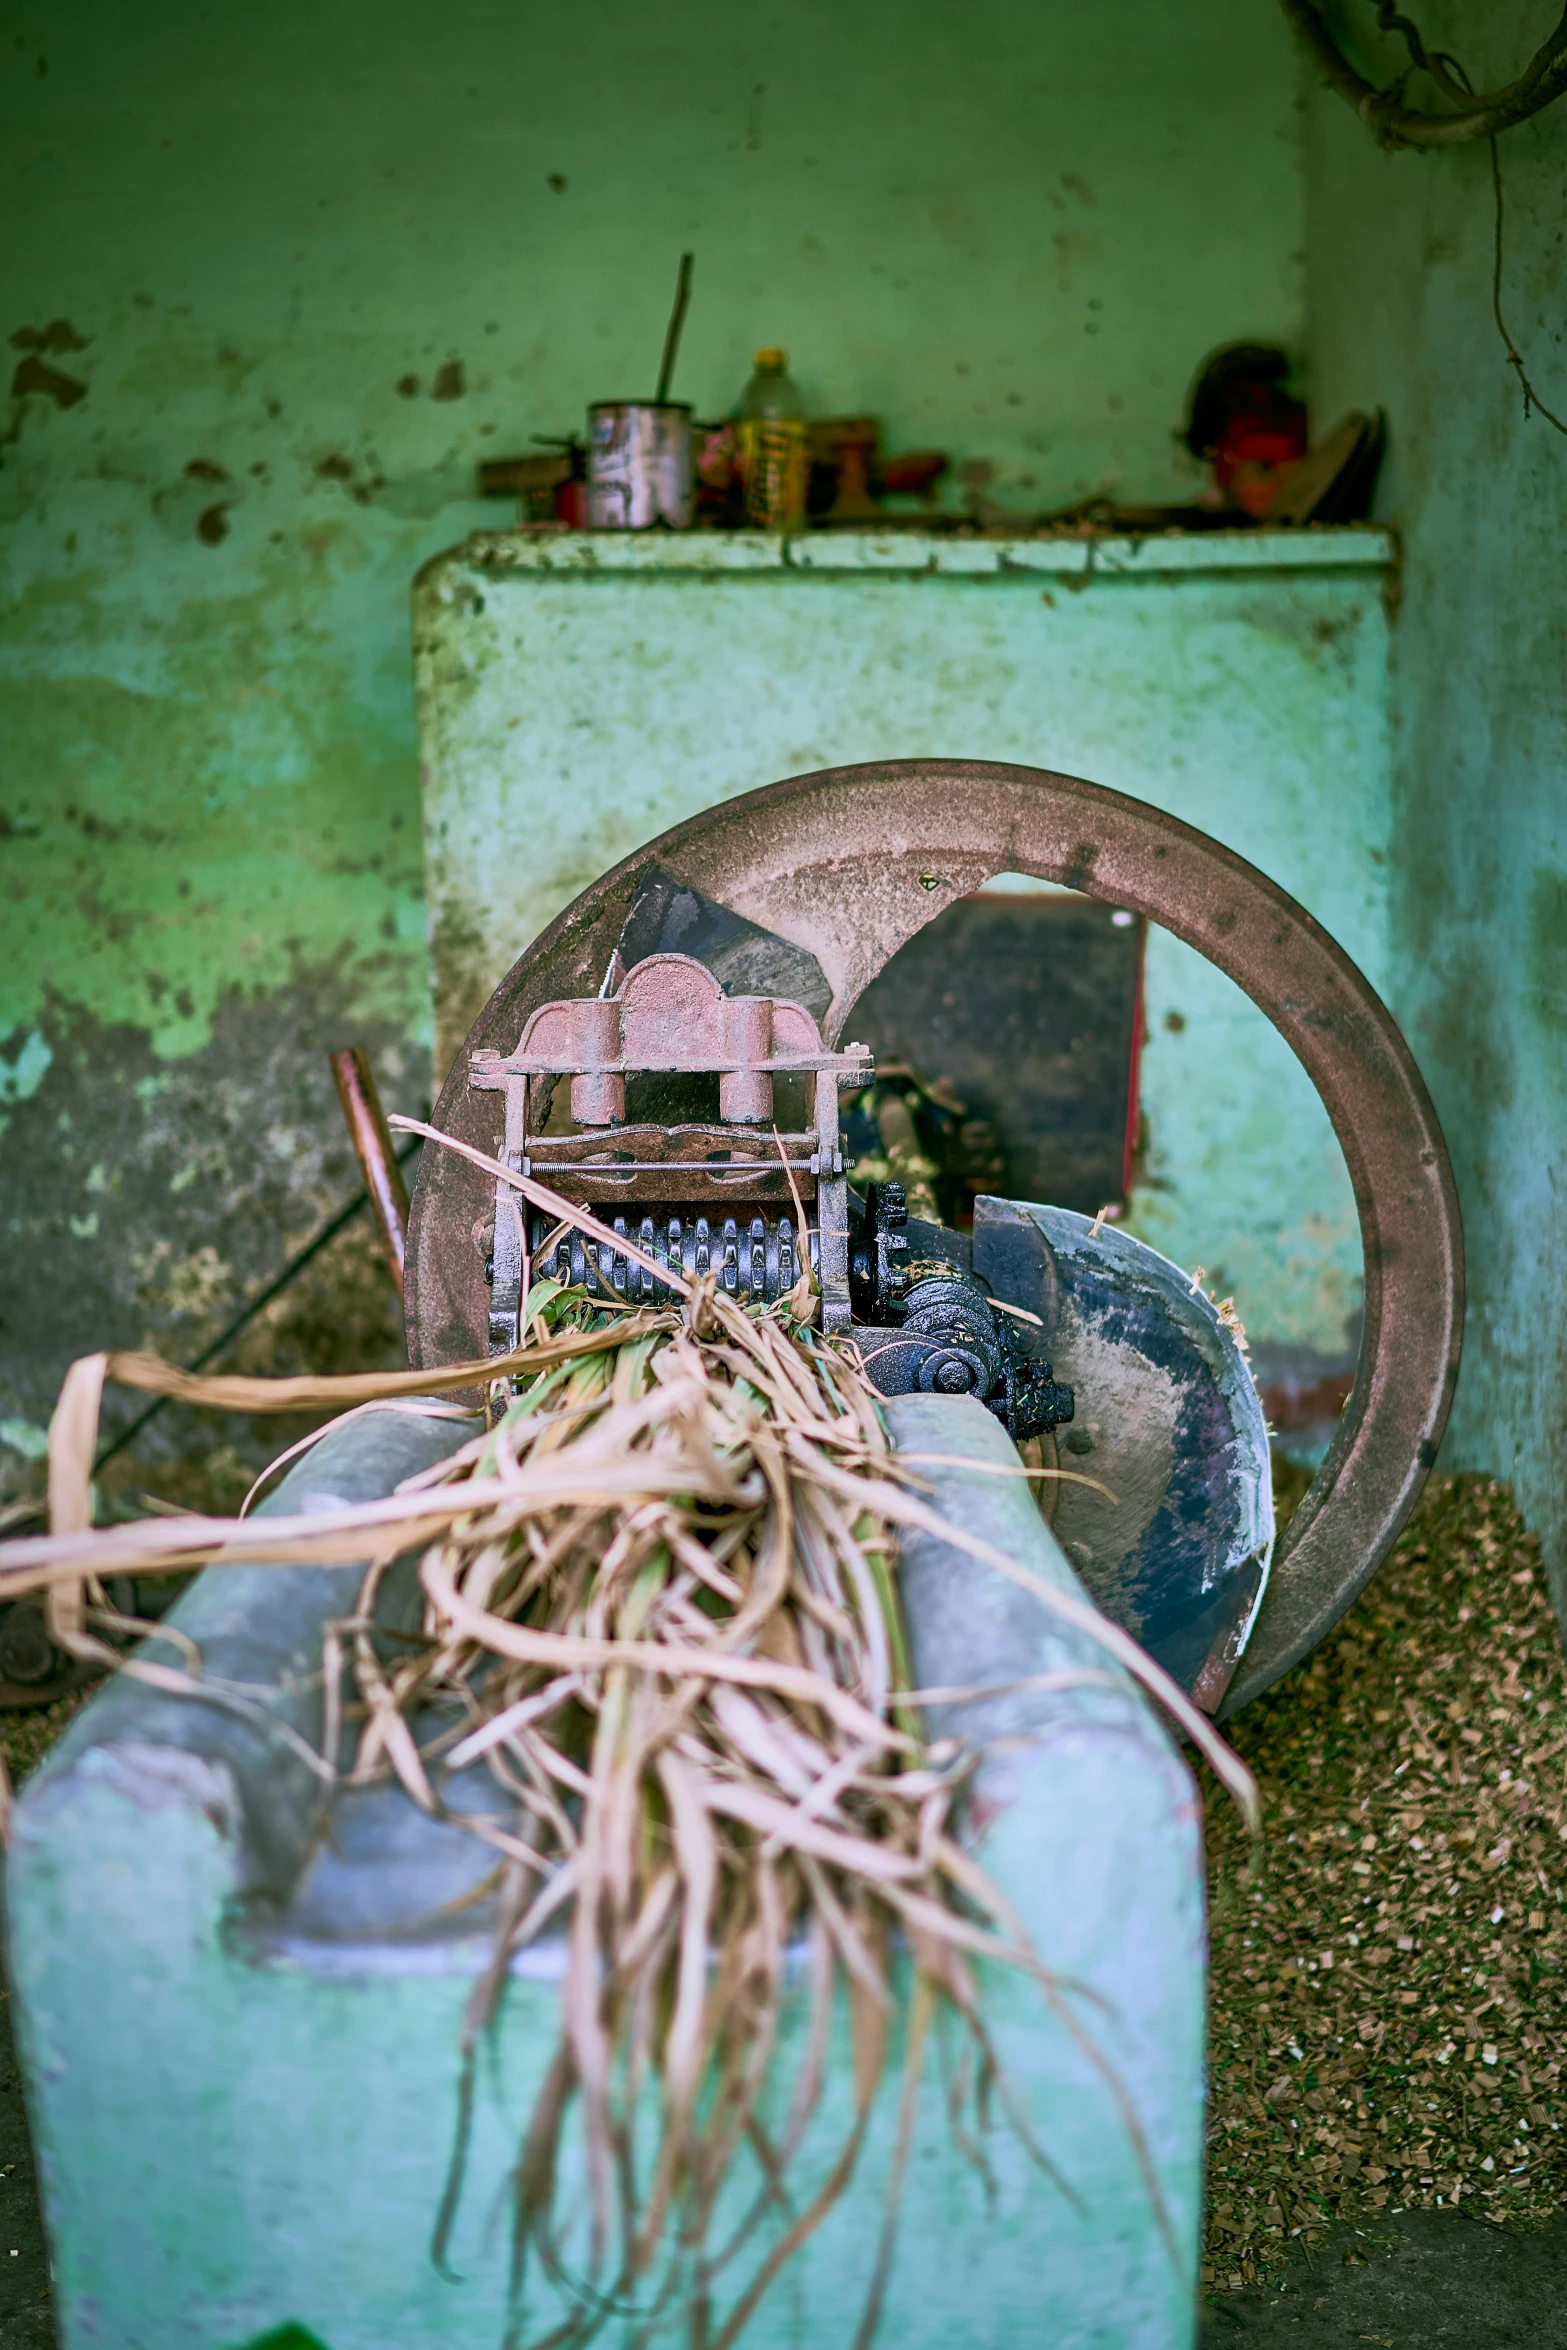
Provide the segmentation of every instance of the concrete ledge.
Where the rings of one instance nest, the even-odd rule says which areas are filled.
[[[1267,531],[1157,532],[1142,536],[981,537],[918,531],[826,531],[790,536],[753,532],[485,532],[474,535],[428,565],[424,578],[432,584],[465,571],[581,577],[585,574],[890,574],[974,578],[1050,572],[1080,579],[1387,569],[1397,561],[1396,539],[1387,529],[1360,524]]]

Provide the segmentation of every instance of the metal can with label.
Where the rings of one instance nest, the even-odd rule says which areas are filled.
[[[601,402],[590,407],[587,467],[589,527],[622,529],[691,528],[696,518],[690,406],[681,402]]]

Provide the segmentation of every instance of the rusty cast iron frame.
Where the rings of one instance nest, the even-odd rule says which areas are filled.
[[[519,958],[478,1020],[438,1101],[435,1123],[485,1150],[496,1146],[493,1116],[469,1081],[475,1053],[507,1049],[544,1002],[596,991],[643,873],[657,864],[724,906],[814,952],[834,990],[822,1034],[833,1044],[864,988],[909,936],[999,870],[1024,872],[1147,916],[1204,954],[1250,995],[1286,1039],[1321,1095],[1345,1155],[1358,1207],[1364,1259],[1364,1323],[1356,1381],[1326,1460],[1281,1541],[1264,1607],[1223,1709],[1233,1713],[1309,1652],[1351,1604],[1397,1536],[1435,1459],[1456,1381],[1462,1326],[1463,1266],[1458,1206],[1445,1146],[1427,1091],[1392,1017],[1351,959],[1288,893],[1217,841],[1132,797],[1049,771],[954,759],[852,766],[792,779],[703,811],[594,882]],[[406,1281],[410,1360],[426,1367],[483,1351],[489,1308],[480,1235],[488,1206],[484,1176],[452,1153],[425,1152],[413,1203]]]
[[[850,1321],[847,1199],[837,1089],[868,1084],[874,1068],[866,1048],[827,1049],[812,1013],[794,1001],[757,995],[731,996],[699,961],[679,953],[647,956],[618,978],[615,956],[599,994],[550,1001],[530,1012],[514,1052],[477,1047],[468,1057],[468,1083],[475,1091],[501,1091],[505,1101],[501,1164],[607,1213],[655,1199],[722,1209],[814,1196],[823,1328],[846,1329]],[[507,1353],[519,1343],[519,1314],[530,1280],[528,1238],[517,1191],[497,1177],[490,1265],[489,1345],[492,1353]],[[668,1127],[626,1124],[628,1077],[647,1073],[718,1076],[720,1122]],[[759,1146],[770,1135],[776,1075],[811,1077],[815,1131],[777,1137],[770,1156]],[[580,1132],[529,1136],[532,1090],[570,1077],[570,1112]],[[803,1230],[793,1245],[809,1245]]]

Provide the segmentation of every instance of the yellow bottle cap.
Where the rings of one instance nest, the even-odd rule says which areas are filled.
[[[787,354],[783,349],[775,347],[764,347],[756,351],[754,363],[757,368],[770,371],[783,371],[787,363]]]

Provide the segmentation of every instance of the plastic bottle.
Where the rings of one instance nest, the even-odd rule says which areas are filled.
[[[803,399],[787,371],[787,355],[782,349],[768,347],[756,352],[755,368],[737,408],[737,458],[744,496],[744,521],[749,527],[775,530],[804,528],[810,463],[809,433]]]

